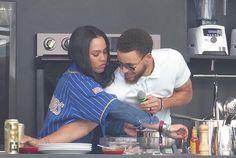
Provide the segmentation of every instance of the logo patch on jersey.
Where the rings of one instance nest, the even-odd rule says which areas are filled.
[[[96,94],[97,94],[103,91],[104,90],[100,87],[96,87],[91,90]]]
[[[64,104],[58,100],[55,96],[53,96],[50,102],[49,107],[50,111],[56,115],[59,115],[60,114],[62,109],[64,106]]]

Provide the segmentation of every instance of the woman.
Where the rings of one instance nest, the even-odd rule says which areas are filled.
[[[113,73],[114,67],[109,61],[110,57],[109,52],[109,43],[105,34],[100,30],[92,26],[83,26],[76,29],[72,34],[70,40],[68,52],[73,62],[73,63],[61,77],[57,85],[51,100],[48,113],[43,128],[39,134],[39,139],[34,139],[26,136],[22,143],[26,143],[36,146],[41,143],[70,142],[91,142],[92,136],[91,131],[99,124],[105,127],[106,120],[114,118],[120,119],[133,125],[137,128],[145,127],[146,128],[158,129],[159,125],[159,119],[150,115],[127,104],[120,101],[114,96],[105,92],[103,88],[109,85],[113,81],[114,77]],[[188,131],[185,126],[179,124],[177,125],[168,126],[168,131],[171,137],[187,139]],[[125,128],[128,133],[130,128]]]

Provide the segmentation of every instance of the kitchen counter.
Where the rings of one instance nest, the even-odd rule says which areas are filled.
[[[199,155],[189,155],[185,154],[169,155],[134,155],[114,155],[96,154],[82,154],[84,155],[78,154],[10,154],[0,153],[0,157],[9,158],[66,158],[64,157],[69,158],[145,158],[162,157],[203,157]],[[203,156],[206,157],[217,157],[215,156]],[[231,156],[229,157],[234,157],[236,158],[236,156]],[[226,157],[224,156],[218,156],[221,157]]]

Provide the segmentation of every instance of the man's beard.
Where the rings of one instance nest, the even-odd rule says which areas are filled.
[[[132,76],[131,81],[128,77],[128,75],[129,73],[124,74],[125,79],[126,83],[132,84],[136,83],[139,79],[141,77],[142,77],[145,71],[145,68],[143,68],[140,72],[136,73],[135,72],[131,72],[132,74]],[[126,76],[127,74],[127,78]]]

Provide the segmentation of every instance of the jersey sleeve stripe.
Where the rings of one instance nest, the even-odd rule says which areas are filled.
[[[118,98],[114,98],[110,100],[105,107],[101,115],[99,120],[100,124],[102,124],[102,120],[105,112],[106,110],[113,101],[117,99]]]

